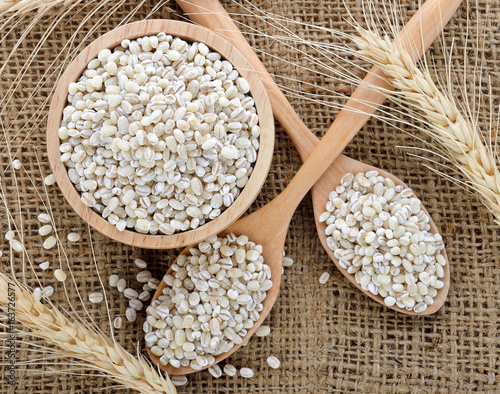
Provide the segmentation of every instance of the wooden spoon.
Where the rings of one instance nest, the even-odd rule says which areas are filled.
[[[363,290],[355,280],[353,275],[340,266],[332,251],[326,244],[325,223],[320,223],[318,218],[324,212],[329,193],[339,184],[342,177],[347,173],[366,172],[370,170],[377,170],[379,174],[390,178],[397,184],[405,185],[402,181],[386,171],[370,166],[341,154],[340,153],[376,110],[385,100],[385,96],[371,92],[366,88],[360,85],[328,131],[335,130],[336,146],[327,153],[330,158],[338,156],[312,188],[313,209],[319,237],[325,249],[340,271],[359,289],[376,301],[385,305],[382,297]],[[269,94],[274,114],[295,145],[302,159],[306,160],[320,141],[304,124],[279,88],[245,38],[218,0],[176,0],[190,19],[221,34],[236,45],[259,73]],[[461,0],[428,0],[410,20],[396,39],[399,45],[407,50],[416,62],[435,40],[461,3]],[[420,315],[435,313],[445,301],[449,288],[449,264],[446,263],[444,280],[445,286],[438,292],[433,305]],[[389,91],[394,89],[381,79],[384,75],[378,67],[373,67],[364,79],[367,85],[377,85]],[[417,314],[400,308],[395,305],[392,309],[409,314]],[[433,233],[439,232],[431,218],[430,226]],[[364,106],[356,102],[370,102],[371,106]],[[441,253],[447,259],[445,250]],[[421,208],[428,214],[425,207]],[[346,116],[349,120],[344,123]]]
[[[355,172],[377,170],[381,175],[389,177],[399,184],[403,184],[400,180],[388,173],[344,156],[335,162],[335,168],[330,166],[351,138],[364,124],[369,117],[368,113],[373,112],[376,105],[384,101],[384,97],[373,90],[361,85],[356,90],[353,95],[323,138],[320,143],[315,143],[309,158],[304,163],[284,191],[265,206],[232,224],[220,236],[230,233],[237,235],[247,235],[251,241],[262,245],[264,261],[271,269],[273,286],[268,292],[259,318],[245,336],[242,343],[247,341],[268,315],[276,300],[281,282],[282,268],[282,257],[286,235],[290,221],[296,208],[304,196],[329,167],[329,173],[326,181],[320,181],[316,203],[320,212],[324,210],[328,195],[346,172]],[[427,23],[435,11],[449,8],[442,5],[448,1],[429,0],[417,15],[412,18],[405,31],[400,37],[410,42],[410,37],[426,37],[428,33],[435,37],[438,32],[432,24]],[[444,303],[449,285],[449,272],[447,263],[444,279],[445,286],[439,291],[434,304],[422,314],[433,313]],[[173,375],[182,375],[197,372],[190,367],[173,368],[170,364],[166,366],[159,363],[159,358],[151,353],[148,347],[148,352],[152,360],[163,370]],[[379,70],[375,70],[375,76],[372,72],[364,79],[371,84],[388,87],[378,75],[382,75]],[[242,344],[233,346],[231,351],[218,355],[215,359],[214,365],[226,358],[239,348]],[[152,300],[156,300],[162,293],[167,284],[162,281]],[[394,306],[393,309],[405,313],[416,314]],[[414,56],[421,54],[426,46],[422,46]],[[382,297],[371,297],[383,304]],[[308,130],[302,137],[311,139]],[[437,232],[435,225],[431,223],[433,232]],[[294,118],[299,119],[292,108]],[[188,247],[182,253],[189,253]],[[447,21],[450,17],[441,17]],[[426,39],[427,47],[431,43]],[[207,1],[212,5],[217,2]],[[209,18],[216,18],[212,13]],[[213,364],[203,367],[208,369]],[[166,274],[172,273],[171,268]],[[297,147],[302,145],[296,142]],[[332,258],[334,253],[329,253]],[[351,276],[344,272],[347,277]]]

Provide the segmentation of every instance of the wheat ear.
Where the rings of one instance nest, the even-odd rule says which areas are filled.
[[[14,293],[15,301],[15,320],[31,330],[30,334],[62,349],[65,356],[73,357],[92,368],[107,374],[115,381],[144,394],[177,393],[175,388],[168,377],[162,377],[141,355],[138,359],[128,352],[117,343],[106,337],[94,329],[77,321],[72,321],[57,309],[44,304],[40,301],[25,287],[4,274],[0,272],[0,308],[7,312],[10,297]]]
[[[428,70],[421,70],[413,61],[405,49],[391,42],[389,38],[384,39],[378,33],[364,29],[358,26],[359,37],[352,38],[354,43],[359,49],[361,56],[380,67],[387,76],[388,82],[398,90],[398,95],[403,98],[397,101],[413,106],[419,111],[419,115],[428,127],[424,129],[428,134],[441,144],[447,158],[453,162],[471,185],[478,193],[482,201],[494,216],[496,223],[500,224],[500,173],[491,148],[486,146],[479,130],[461,114],[453,97],[442,93],[433,81]]]

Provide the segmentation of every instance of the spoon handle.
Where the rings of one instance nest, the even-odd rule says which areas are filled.
[[[281,90],[277,85],[267,70],[232,19],[218,0],[177,0],[178,4],[192,21],[210,29],[221,35],[237,47],[240,52],[245,56],[252,66],[259,74],[269,96],[273,111],[275,117],[285,130],[295,145],[303,161],[307,158],[319,141],[316,135],[312,134],[297,114]]]
[[[269,94],[274,114],[291,138],[303,158],[312,155],[310,159],[306,160],[286,189],[278,198],[284,207],[296,206],[307,192],[333,162],[355,135],[384,101],[386,97],[368,86],[375,85],[389,91],[393,88],[384,81],[384,73],[375,65],[354,92],[324,136],[319,144],[317,139],[302,122],[284,95],[280,90],[244,37],[218,0],[176,0],[192,20],[219,33],[237,45],[239,50],[245,55],[252,65],[261,75]],[[461,3],[461,0],[427,0],[401,31],[396,39],[399,44],[405,48],[414,60],[418,60],[427,48],[432,44]]]

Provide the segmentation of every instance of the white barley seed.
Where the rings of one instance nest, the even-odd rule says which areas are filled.
[[[187,377],[183,375],[177,375],[175,376],[171,376],[170,378],[174,386],[178,387],[187,385],[188,381]]]
[[[126,311],[126,317],[129,322],[134,322],[137,318],[137,313],[134,309],[130,308],[129,307]]]
[[[130,288],[126,288],[123,292],[125,297],[131,299],[137,299],[139,294],[138,293],[136,290]]]
[[[49,236],[48,239],[47,237],[43,243],[44,250],[45,249],[49,250],[52,249],[57,243],[57,239],[53,236]]]
[[[48,174],[44,179],[44,184],[48,186],[51,186],[55,184],[56,183],[56,179],[54,174]]]
[[[234,365],[230,364],[226,364],[223,369],[224,373],[229,376],[231,377],[235,375],[237,371],[236,367]]]
[[[118,316],[113,320],[113,325],[115,329],[120,329],[122,327],[123,321],[122,317]]]
[[[9,241],[9,243],[13,250],[20,253],[24,251],[24,245],[19,241],[15,239],[13,239]]]
[[[47,286],[42,289],[42,296],[46,298],[48,298],[54,294],[54,288],[51,286]]]
[[[327,272],[323,272],[320,277],[319,279],[319,283],[322,284],[326,284],[328,281],[330,277],[330,274]]]
[[[143,269],[147,267],[147,263],[143,260],[138,258],[134,260],[135,265],[139,268]]]
[[[49,235],[52,231],[53,228],[52,225],[48,224],[41,226],[38,231],[40,236],[45,236]]]
[[[75,232],[70,232],[67,237],[69,242],[74,243],[78,242],[81,238],[80,234]]]
[[[40,263],[39,266],[43,271],[47,270],[49,268],[50,264],[49,260],[44,262]]]
[[[284,267],[288,267],[292,266],[294,261],[293,260],[292,258],[288,257],[283,257],[283,265]]]
[[[220,367],[221,366],[215,365],[211,366],[213,367],[208,368],[209,373],[215,378],[218,378],[222,376],[222,371]]]
[[[268,356],[266,360],[269,366],[274,369],[278,369],[280,367],[280,363],[279,359],[274,356]]]
[[[142,310],[143,306],[143,304],[140,300],[136,299],[130,299],[129,303],[129,307],[130,307],[135,310],[138,311]]]
[[[51,221],[51,216],[45,213],[42,213],[37,216],[38,220],[42,223],[50,223]]]
[[[117,287],[118,283],[120,279],[118,275],[114,274],[111,274],[109,278],[109,282],[110,286],[115,287]]]
[[[138,299],[139,297],[139,300],[144,302],[145,301],[149,300],[151,296],[149,291],[144,291],[140,293]]]
[[[7,231],[5,235],[5,239],[9,241],[13,240],[15,236],[15,232],[12,230],[8,230],[10,231]]]
[[[142,271],[137,274],[136,279],[139,283],[145,283],[149,281],[152,277],[152,275],[150,271]]]
[[[269,335],[271,331],[270,327],[266,325],[261,325],[258,329],[257,327],[256,333],[255,331],[256,336],[260,337],[264,337]]]
[[[90,293],[88,298],[91,303],[99,303],[103,301],[104,299],[104,297],[102,293],[100,292],[92,292],[94,293]]]
[[[117,284],[117,288],[119,292],[123,292],[125,290],[126,286],[126,280],[122,278],[118,280]]]
[[[15,159],[12,161],[12,165],[15,170],[18,170],[22,168],[22,165],[20,161],[21,160]]]
[[[67,278],[67,274],[61,269],[56,269],[54,272],[54,277],[60,282],[64,282]]]
[[[246,378],[252,378],[254,375],[254,373],[252,369],[245,367],[240,369],[240,373],[241,377]]]

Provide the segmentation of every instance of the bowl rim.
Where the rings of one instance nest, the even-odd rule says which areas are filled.
[[[243,215],[258,195],[267,177],[271,165],[274,149],[274,119],[270,102],[265,88],[257,72],[233,44],[207,28],[185,22],[170,20],[154,19],[130,23],[109,31],[96,39],[81,52],[68,66],[58,82],[51,100],[47,124],[47,149],[50,166],[58,185],[64,196],[73,209],[83,220],[100,233],[116,241],[132,246],[151,249],[166,249],[182,247],[195,244],[222,231]],[[228,60],[249,83],[251,95],[254,99],[261,129],[258,154],[249,180],[235,201],[220,215],[195,229],[168,235],[158,235],[144,234],[131,230],[120,231],[97,212],[83,203],[78,192],[69,178],[67,169],[60,159],[61,154],[59,150],[60,141],[58,132],[62,118],[62,112],[67,103],[68,88],[70,83],[77,81],[90,61],[95,58],[102,49],[112,49],[120,44],[123,39],[132,39],[160,33],[161,32],[193,42],[202,42]]]

